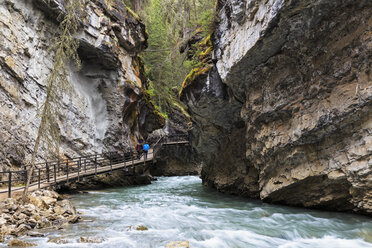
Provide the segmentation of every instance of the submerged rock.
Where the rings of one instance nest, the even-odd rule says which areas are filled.
[[[49,237],[48,241],[49,243],[64,244],[70,243],[69,240],[63,237]]]
[[[147,231],[148,229],[148,228],[142,225],[138,226],[136,228],[137,231]]]
[[[166,244],[166,248],[188,248],[190,247],[189,242],[190,241],[174,241],[170,242]]]
[[[45,234],[33,231],[31,231],[27,233],[28,236],[35,237],[45,237]]]
[[[10,247],[32,247],[37,246],[37,244],[29,242],[22,241],[17,239],[13,239],[15,240],[10,241],[8,245]]]
[[[100,243],[104,242],[105,239],[101,237],[80,237],[78,241],[80,243]]]

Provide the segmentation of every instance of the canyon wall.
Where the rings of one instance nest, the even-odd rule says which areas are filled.
[[[258,198],[268,202],[324,209],[372,214],[372,73],[371,69],[372,47],[372,2],[367,0],[317,0],[313,1],[269,0],[219,0],[217,12],[219,21],[213,36],[214,51],[212,58],[212,69],[207,72],[198,74],[191,83],[184,86],[180,98],[188,105],[194,126],[191,132],[192,144],[203,159],[202,182],[223,192]]]
[[[107,6],[103,0],[86,1],[86,12],[82,18],[80,31],[75,35],[79,42],[78,52],[83,67],[78,71],[72,62],[68,65],[69,79],[74,89],[73,93],[64,97],[61,112],[58,116],[61,142],[61,157],[69,157],[96,152],[119,151],[134,148],[133,142],[139,137],[146,136],[148,132],[160,128],[164,125],[164,119],[154,111],[153,105],[143,98],[142,88],[146,88],[147,80],[144,76],[142,63],[137,54],[147,47],[147,36],[145,27],[141,20],[120,1],[110,1],[111,5]],[[60,0],[45,1],[41,0],[0,0],[0,147],[0,169],[23,166],[30,160],[40,121],[37,110],[42,104],[46,95],[46,79],[52,70],[54,54],[49,49],[53,43],[53,38],[57,35],[59,15],[65,13],[64,1]],[[44,144],[38,155],[38,161],[49,158]]]

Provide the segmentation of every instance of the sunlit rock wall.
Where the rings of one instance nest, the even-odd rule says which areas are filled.
[[[133,140],[164,125],[164,120],[154,114],[152,105],[142,99],[142,84],[146,82],[143,76],[143,66],[137,54],[147,46],[147,37],[144,24],[127,10],[121,1],[112,1],[112,7],[106,6],[103,0],[87,1],[86,15],[82,22],[82,29],[76,36],[80,41],[78,52],[82,62],[82,68],[78,72],[73,64],[67,65],[69,72],[69,79],[75,92],[63,98],[63,105],[58,117],[61,141],[61,156],[71,157],[88,153],[121,150],[126,150],[133,147]],[[45,81],[52,69],[53,53],[49,50],[58,27],[57,16],[64,11],[63,1],[57,0],[50,1],[34,0],[0,0],[0,167],[6,168],[24,165],[30,160],[37,133],[40,118],[37,114],[37,109],[45,100]],[[40,150],[38,160],[48,158],[44,145]]]
[[[197,80],[184,92],[184,101],[188,104],[194,123],[194,146],[204,155],[203,182],[225,192],[256,197],[269,202],[334,210],[358,212],[372,214],[372,75],[371,71],[372,41],[371,31],[372,23],[372,1],[334,0],[296,1],[285,0],[253,1],[220,0],[218,4],[219,23],[214,36],[215,51],[214,56],[215,66],[226,92],[225,96],[208,94],[211,85],[219,84],[219,80],[210,82],[211,71],[205,80]],[[240,118],[244,124],[234,127],[234,121]],[[207,144],[213,144],[212,149]]]

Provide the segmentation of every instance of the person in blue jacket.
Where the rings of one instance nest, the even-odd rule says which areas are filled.
[[[144,159],[147,160],[147,155],[150,148],[150,146],[145,142],[144,146],[143,144]]]

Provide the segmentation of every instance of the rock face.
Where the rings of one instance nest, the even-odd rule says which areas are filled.
[[[143,73],[143,64],[136,54],[147,47],[147,36],[144,24],[120,1],[111,1],[111,7],[107,6],[103,0],[86,1],[86,17],[82,19],[82,27],[77,35],[80,45],[78,51],[82,64],[82,69],[77,71],[70,65],[70,81],[76,93],[64,98],[60,116],[61,156],[74,156],[89,153],[128,149],[133,146],[132,141],[164,125],[164,119],[154,114],[154,107],[142,98],[142,87],[146,87],[146,79]],[[22,166],[30,159],[40,120],[36,110],[45,100],[45,80],[52,69],[53,53],[48,50],[51,45],[58,26],[57,16],[64,11],[64,1],[60,0],[45,1],[41,0],[1,0],[0,5],[0,142],[0,167],[4,168]],[[38,159],[47,159],[45,148],[43,146]]]
[[[188,105],[194,124],[193,145],[203,156],[204,167],[202,172],[203,182],[225,192],[259,198],[265,201],[306,207],[372,214],[372,73],[371,69],[372,41],[371,31],[372,23],[372,1],[337,0],[295,1],[286,0],[248,1],[220,0],[218,4],[220,19],[214,38],[214,69],[193,81],[182,93],[182,99]]]
[[[186,145],[163,145],[156,154],[156,161],[153,166],[150,167],[150,171],[151,175],[156,176],[178,176],[195,175],[199,175],[201,171],[201,164],[198,159],[195,155],[195,153],[189,145],[185,144]]]

